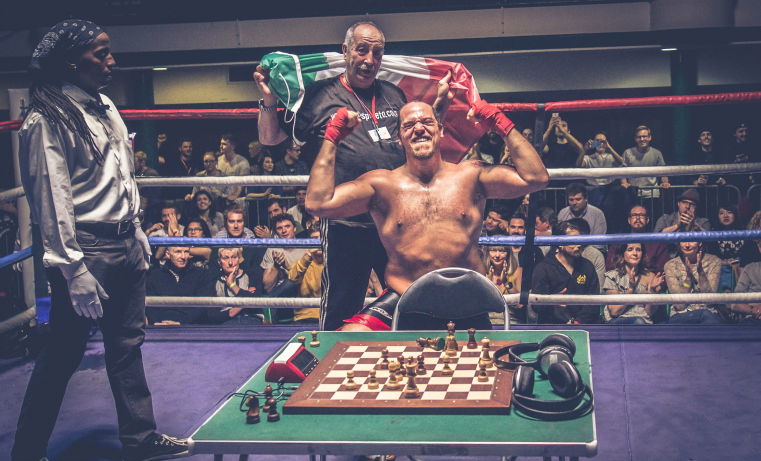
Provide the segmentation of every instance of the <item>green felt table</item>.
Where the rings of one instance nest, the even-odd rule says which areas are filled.
[[[595,456],[597,449],[594,411],[576,420],[554,422],[538,421],[526,417],[513,410],[508,415],[410,414],[282,414],[279,422],[269,424],[263,416],[261,424],[245,425],[245,414],[239,410],[240,397],[233,397],[222,404],[191,436],[192,453],[231,454],[257,453],[262,454],[312,454],[345,455],[375,453],[393,453],[399,455],[446,455],[451,456],[498,455],[549,456]],[[307,331],[296,335],[288,342],[296,342],[299,335],[307,336],[306,347],[321,359],[337,341],[413,341],[422,336],[443,336],[447,332],[402,332],[319,332],[320,347],[309,347],[311,337]],[[577,348],[574,360],[585,383],[592,383],[588,332],[577,330],[563,332],[575,341]],[[522,342],[538,342],[555,331],[488,331],[491,340],[518,340]],[[264,374],[268,361],[237,391],[242,392],[248,389],[262,391],[265,385]],[[535,393],[539,398],[556,399],[548,382],[536,376]],[[467,332],[457,332],[457,340],[467,342]],[[241,361],[237,360],[230,366],[241,366]],[[480,340],[487,332],[477,332]],[[526,354],[524,358],[532,358],[535,354]]]

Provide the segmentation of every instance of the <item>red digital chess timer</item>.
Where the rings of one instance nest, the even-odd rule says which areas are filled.
[[[317,365],[319,361],[315,356],[300,343],[289,343],[283,350],[269,365],[266,371],[265,376],[266,381],[272,382],[276,382],[282,378],[285,378],[284,382],[293,383],[302,382],[305,378]]]

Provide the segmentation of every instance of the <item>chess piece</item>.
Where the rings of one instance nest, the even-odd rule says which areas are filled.
[[[246,415],[246,424],[255,424],[260,422],[260,412],[259,401],[257,397],[252,395],[247,398],[246,405],[248,408]]]
[[[306,337],[304,336],[298,336],[297,340],[301,345],[305,345]]]
[[[310,346],[314,348],[318,347],[320,346],[320,342],[318,339],[318,332],[314,330],[311,332],[312,340],[310,343]]]
[[[447,324],[448,335],[450,335],[454,336],[455,332],[455,324],[453,321],[449,321]]]
[[[425,367],[424,358],[422,354],[417,357],[417,367],[416,374],[419,375],[426,375],[427,371]]]
[[[382,357],[381,362],[376,366],[380,369],[385,370],[389,368],[389,352],[387,348],[385,348],[381,351]]]
[[[446,337],[444,353],[448,356],[453,357],[457,355],[458,350],[458,346],[454,336],[450,335]]]
[[[273,389],[271,385],[267,384],[264,389],[264,400],[265,404],[263,408],[264,413],[269,411],[268,404],[269,400],[273,398]]]
[[[397,362],[392,362],[389,366],[389,377],[386,383],[385,388],[391,390],[398,390],[402,385],[398,378],[398,368],[399,366]]]
[[[374,369],[370,369],[369,372],[369,377],[366,383],[368,389],[374,390],[379,388],[379,383],[376,377],[376,370]]]
[[[459,349],[458,343],[457,342],[455,338],[455,323],[451,321],[447,322],[448,336],[451,336],[451,342],[450,346],[455,352],[456,353]],[[449,354],[452,355],[454,354]]]
[[[407,367],[407,385],[404,391],[404,398],[419,398],[421,394],[419,389],[415,381],[416,374],[414,366],[411,365]]]
[[[441,373],[445,376],[449,376],[453,375],[454,370],[450,367],[450,360],[449,356],[445,355],[442,357],[443,365],[444,363],[442,370],[441,368]]]
[[[470,349],[477,349],[478,346],[475,338],[475,334],[476,330],[474,328],[470,328],[471,329],[468,329],[469,340],[468,338],[467,348]]]
[[[347,372],[347,380],[344,385],[344,388],[351,391],[356,390],[360,387],[359,384],[354,381],[354,377],[355,377],[354,371],[350,370],[348,371]]]
[[[269,411],[268,409],[267,421],[270,422],[276,422],[280,420],[280,416],[277,410],[277,403],[275,399],[271,399],[268,401]]]
[[[488,376],[486,369],[487,368],[486,363],[480,361],[479,366],[479,371],[477,375],[477,381],[480,382],[488,382],[489,379]]]
[[[479,365],[482,363],[486,364],[486,368],[490,368],[494,366],[493,360],[490,354],[490,340],[487,338],[483,338],[482,343],[482,354],[479,360]]]
[[[420,347],[426,348],[430,348],[434,350],[439,351],[443,350],[445,346],[445,342],[444,338],[438,337],[434,338],[420,338],[416,341]]]
[[[397,360],[398,365],[397,370],[397,374],[400,380],[406,375],[405,361],[404,357],[400,355]]]

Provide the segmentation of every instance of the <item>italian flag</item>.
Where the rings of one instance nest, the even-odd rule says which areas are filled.
[[[431,104],[435,101],[437,90],[437,82],[451,71],[450,88],[455,92],[455,96],[445,116],[441,149],[444,159],[456,163],[464,157],[467,151],[486,131],[483,125],[474,125],[465,118],[471,104],[480,99],[473,77],[463,64],[426,58],[396,55],[384,55],[377,78],[394,83],[405,93],[408,101],[420,100]],[[306,88],[314,82],[339,75],[345,71],[345,62],[342,54],[333,52],[298,55],[275,52],[263,56],[260,64],[270,72],[269,87],[287,109],[295,113],[300,109]]]

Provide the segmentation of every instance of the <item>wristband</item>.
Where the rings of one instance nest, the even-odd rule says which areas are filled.
[[[277,107],[277,103],[271,106],[267,106],[264,101],[264,99],[259,99],[258,103],[260,112],[276,112]]]
[[[488,103],[484,100],[478,100],[473,106],[475,116],[483,122],[491,129],[495,130],[500,136],[504,137],[515,127],[515,123],[513,122],[494,106]]]
[[[390,331],[391,327],[378,318],[368,314],[356,314],[352,317],[344,320],[344,323],[351,323],[363,325],[369,328],[374,331]]]
[[[327,124],[325,130],[324,139],[331,142],[337,146],[342,140],[352,132],[353,128],[348,126],[348,109],[345,107],[341,107],[336,113],[332,119]]]

